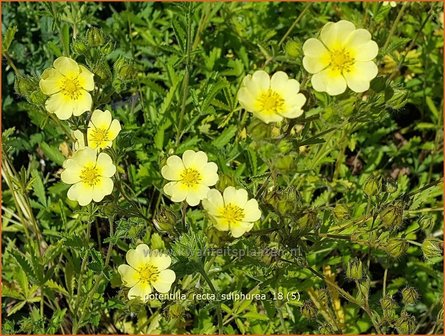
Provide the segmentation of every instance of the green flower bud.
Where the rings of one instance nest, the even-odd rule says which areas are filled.
[[[396,230],[401,228],[403,224],[403,211],[404,211],[403,207],[402,202],[398,201],[392,205],[388,206],[380,212],[379,216],[385,228],[393,230]]]
[[[435,222],[433,217],[431,216],[422,216],[419,221],[419,225],[423,231],[431,232],[434,228]]]
[[[364,186],[364,190],[365,194],[369,197],[373,196],[380,192],[382,185],[382,178],[379,176],[373,174],[369,176],[365,182]]]
[[[122,80],[127,80],[134,79],[134,77],[136,73],[134,66],[131,62],[126,59],[122,57],[120,57],[114,64],[113,68],[117,77]]]
[[[161,208],[155,217],[154,216],[153,222],[157,229],[161,231],[170,232],[172,231],[176,223],[177,219],[175,213],[168,208],[164,206],[161,207]]]
[[[15,80],[15,91],[20,95],[25,97],[29,97],[31,93],[35,91],[38,86],[38,85],[35,80],[34,81],[32,77],[24,76],[17,76]]]
[[[364,280],[357,282],[358,296],[359,300],[363,302],[365,302],[368,300],[370,285],[371,284],[369,276],[368,278],[367,276]]]
[[[362,260],[354,259],[348,263],[347,266],[346,274],[347,278],[354,280],[361,280],[363,277],[363,265],[361,261]]]
[[[387,179],[385,182],[385,188],[387,192],[392,193],[396,192],[398,188],[397,186],[397,182],[391,179]]]
[[[301,217],[296,222],[298,230],[301,232],[308,232],[312,230],[317,228],[318,224],[317,216],[315,212],[313,211],[308,211]]]
[[[408,243],[405,240],[401,239],[393,238],[395,239],[390,239],[386,244],[384,248],[385,252],[393,258],[398,258],[405,254],[408,247]]]
[[[286,55],[292,58],[297,58],[301,53],[301,43],[300,43],[297,41],[293,40],[289,40],[286,44],[285,47],[285,51]]]
[[[433,238],[428,238],[424,240],[424,241],[421,248],[424,255],[425,259],[429,260],[433,258],[441,257],[442,256],[443,248],[443,243],[439,239]]]
[[[105,36],[102,30],[98,28],[94,27],[91,27],[87,32],[87,40],[90,47],[99,47],[105,44]]]
[[[43,105],[47,99],[48,97],[39,90],[36,90],[30,94],[29,99],[30,102],[36,105]]]
[[[184,315],[184,307],[177,303],[176,303],[169,307],[168,314],[171,319],[182,319]]]
[[[112,74],[110,68],[106,62],[105,61],[98,64],[92,69],[93,73],[97,76],[100,81],[104,83],[110,80],[112,76]]]
[[[78,54],[84,54],[87,52],[88,48],[86,44],[83,40],[75,40],[73,43],[73,50]]]
[[[403,289],[402,290],[402,302],[406,305],[415,303],[419,297],[419,296],[416,290],[412,287],[407,287]]]
[[[318,301],[320,302],[327,303],[329,299],[329,294],[327,290],[323,288],[324,289],[320,289],[317,291]]]
[[[284,139],[278,143],[278,149],[280,153],[285,154],[289,153],[293,148],[294,147],[292,143],[288,140]]]
[[[335,218],[340,220],[347,219],[349,216],[349,209],[343,204],[337,204],[333,210],[333,215],[334,213]]]
[[[300,309],[301,313],[305,318],[310,319],[315,319],[318,313],[318,310],[314,304],[310,300],[306,300]]]
[[[397,304],[391,295],[386,295],[380,299],[380,304],[384,312],[387,310],[393,310],[397,308]]]
[[[414,317],[405,312],[402,312],[400,317],[396,320],[395,325],[396,328],[399,334],[411,334],[414,332],[416,325],[416,321]]]
[[[332,326],[326,323],[323,323],[319,328],[319,334],[326,335],[331,335],[336,333]]]

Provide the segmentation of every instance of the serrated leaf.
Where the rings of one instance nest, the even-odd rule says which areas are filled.
[[[217,138],[212,141],[212,145],[219,149],[223,147],[231,141],[231,140],[235,135],[237,131],[237,127],[236,125],[232,125],[228,128],[224,129],[224,130]]]
[[[31,174],[33,178],[33,182],[32,185],[34,193],[37,197],[39,201],[42,205],[47,206],[45,191],[45,188],[42,180],[39,173],[35,170],[31,170]]]
[[[65,160],[65,157],[61,154],[59,150],[52,147],[45,142],[40,143],[40,147],[46,156],[53,162],[61,166]]]
[[[5,35],[3,39],[3,52],[7,52],[12,42],[17,31],[17,26],[13,25],[15,26],[8,27],[8,28]]]
[[[55,292],[60,293],[66,296],[69,296],[69,294],[67,290],[59,284],[54,281],[55,280],[49,279],[45,284],[45,286],[51,289],[57,291]]]

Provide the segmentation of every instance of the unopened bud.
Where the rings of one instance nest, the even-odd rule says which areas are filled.
[[[88,49],[88,48],[84,40],[75,40],[73,43],[73,50],[78,54],[85,54]]]
[[[278,149],[280,153],[285,154],[289,153],[292,149],[294,147],[292,143],[288,140],[282,139],[278,144]]]
[[[176,303],[172,305],[171,305],[168,310],[169,317],[173,319],[179,319],[183,317],[184,315],[184,309],[180,304]]]
[[[405,304],[414,304],[418,300],[419,296],[416,290],[412,287],[407,287],[402,290],[402,302]]]
[[[301,217],[296,222],[298,230],[302,232],[308,232],[317,227],[317,216],[315,212],[313,211],[308,211]]]
[[[394,230],[401,228],[403,224],[403,210],[404,212],[402,201],[398,201],[393,204],[388,206],[380,212],[379,216],[385,228],[389,229]]]
[[[47,99],[48,97],[39,90],[36,90],[30,94],[29,99],[30,102],[36,105],[43,105]]]
[[[431,231],[434,229],[435,222],[433,217],[431,216],[424,216],[420,218],[419,223],[420,228],[424,231],[430,232]]]
[[[365,194],[369,197],[373,196],[380,192],[382,184],[382,178],[379,176],[373,174],[369,176],[365,182],[364,186],[364,190]]]
[[[371,284],[370,279],[369,277],[365,277],[367,278],[363,280],[357,282],[358,295],[362,302],[367,302],[369,294],[370,284]]]
[[[333,210],[333,213],[336,218],[340,220],[341,220],[345,219],[349,217],[349,209],[343,204],[337,204]]]
[[[397,182],[391,179],[387,179],[385,182],[385,188],[388,193],[392,193],[396,192],[398,188],[397,186]]]
[[[442,249],[443,243],[439,239],[433,238],[428,238],[424,240],[424,241],[421,248],[424,255],[425,259],[429,260],[434,258],[441,257],[443,252]]]
[[[92,70],[95,75],[103,82],[106,82],[111,79],[112,76],[111,71],[107,63],[105,62],[101,62],[95,66]]]
[[[348,263],[347,266],[346,274],[347,278],[354,280],[361,280],[363,277],[363,265],[361,261],[362,260],[354,259]]]
[[[286,55],[292,58],[297,58],[301,53],[301,43],[300,43],[297,41],[293,40],[289,40],[286,44],[285,47],[285,51]]]
[[[393,258],[398,258],[405,254],[408,247],[408,243],[404,240],[395,238],[396,239],[391,239],[387,242],[385,247],[384,248],[386,253],[392,257]]]
[[[176,223],[177,218],[176,217],[175,213],[167,207],[163,206],[159,211],[155,217],[154,216],[153,222],[157,229],[161,231],[167,232],[171,232]]]
[[[134,79],[135,71],[134,65],[129,61],[126,59],[122,57],[120,57],[114,64],[113,68],[117,77],[122,80],[127,80]]]
[[[307,300],[306,299],[300,309],[301,313],[305,318],[310,319],[315,319],[318,313],[318,310],[312,302],[313,301]]]
[[[326,323],[323,323],[319,328],[319,334],[324,335],[330,335],[335,334],[335,331],[332,326]]]
[[[34,81],[31,77],[25,76],[17,76],[15,82],[15,89],[18,94],[25,97],[29,97],[31,93],[35,91],[38,87],[38,86],[35,80]]]
[[[402,312],[399,318],[395,321],[395,326],[399,334],[412,334],[414,331],[416,326],[416,322],[414,317],[405,312]]]
[[[386,295],[380,299],[380,304],[382,308],[385,312],[385,310],[393,309],[397,308],[397,304],[391,295]]]
[[[87,40],[90,47],[98,47],[102,46],[105,42],[105,36],[101,29],[94,27],[93,27],[88,30],[87,35]]]

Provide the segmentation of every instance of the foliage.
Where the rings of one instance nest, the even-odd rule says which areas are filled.
[[[443,7],[441,3],[403,3],[394,8],[377,3],[247,3],[96,3],[92,2],[3,3],[2,140],[2,223],[3,333],[103,333],[281,334],[286,333],[443,333],[442,195],[443,183]],[[117,166],[114,192],[103,201],[83,207],[65,197],[69,186],[60,181],[61,165],[72,152],[71,131],[87,124],[87,114],[64,123],[46,112],[38,84],[41,73],[61,55],[69,56],[91,68],[99,89],[94,92],[95,106],[112,111],[123,127],[113,147],[107,151]],[[219,191],[230,185],[245,188],[259,203],[263,216],[252,231],[237,239],[216,230],[200,206],[192,208],[172,202],[161,192],[165,183],[160,171],[169,155],[181,155],[186,149],[203,150],[219,169]],[[360,95],[349,91],[335,98],[311,89],[309,74],[302,69],[302,43],[316,34],[326,22],[344,19],[369,30],[380,48],[378,58],[379,76],[372,81],[370,90]],[[266,125],[239,107],[236,96],[244,76],[258,69],[284,72],[301,83],[301,90],[308,98],[302,117]],[[125,262],[125,252],[141,243],[170,252],[176,277],[171,294],[184,295],[186,299],[129,301],[116,268]],[[227,298],[232,293],[258,297]],[[214,294],[214,298],[198,299],[198,294]]]

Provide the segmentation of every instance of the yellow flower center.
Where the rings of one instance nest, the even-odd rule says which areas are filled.
[[[66,77],[63,81],[61,86],[61,90],[64,95],[69,97],[74,100],[78,99],[81,93],[82,88],[77,77]]]
[[[186,168],[182,173],[180,176],[181,178],[181,182],[187,186],[188,187],[193,187],[197,185],[201,182],[202,178],[202,177],[199,171],[193,168]]]
[[[263,92],[259,97],[257,100],[257,103],[261,112],[268,114],[278,114],[283,110],[285,101],[280,94],[270,89],[267,89],[269,90]]]
[[[96,185],[100,180],[101,176],[99,173],[99,169],[94,166],[95,165],[90,165],[83,168],[80,173],[80,178],[83,183],[87,184],[92,187]]]
[[[159,276],[159,272],[158,268],[150,264],[146,264],[146,265],[142,267],[138,270],[139,274],[139,280],[142,282],[147,283],[151,283],[156,281],[157,280]]]
[[[221,212],[221,216],[231,225],[235,224],[243,220],[245,216],[244,211],[243,209],[237,206],[230,203],[226,205],[225,206]]]
[[[110,141],[109,138],[109,134],[108,129],[102,128],[94,128],[91,133],[91,141],[96,142],[98,147],[101,147],[106,145],[106,142]]]
[[[332,69],[336,71],[345,72],[350,72],[351,70],[352,65],[355,63],[355,59],[352,57],[350,52],[343,48],[343,49],[332,50],[330,54],[330,60]]]

